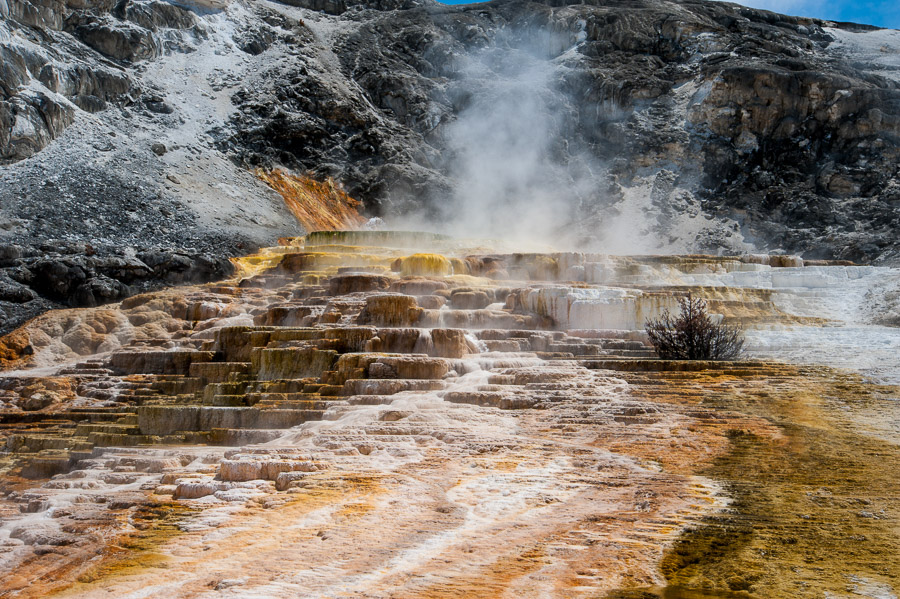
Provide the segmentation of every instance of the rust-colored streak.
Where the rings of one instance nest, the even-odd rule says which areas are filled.
[[[15,368],[20,368],[27,365],[33,353],[28,334],[24,327],[22,327],[4,336],[0,337],[0,371]]]
[[[25,599],[44,597],[77,595],[93,581],[131,574],[146,569],[164,568],[168,558],[155,552],[165,542],[179,535],[178,522],[191,514],[194,508],[175,502],[149,500],[130,510],[111,510],[99,517],[72,527],[69,531],[80,535],[79,541],[64,551],[39,552],[19,565],[13,575],[6,578],[0,592],[0,598],[12,595]],[[116,534],[127,520],[130,524],[131,532]]]
[[[365,218],[358,213],[362,206],[361,202],[349,196],[330,178],[323,181],[317,181],[309,177],[289,174],[278,169],[270,171],[258,169],[256,175],[284,198],[286,206],[308,232],[330,230],[356,229],[366,222]]]

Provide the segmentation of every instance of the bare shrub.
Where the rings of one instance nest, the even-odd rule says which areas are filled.
[[[679,299],[680,312],[679,316],[672,316],[668,310],[664,311],[659,319],[650,319],[645,324],[645,329],[656,352],[661,359],[684,360],[734,360],[742,353],[744,340],[742,328],[715,323],[711,320],[705,300],[693,298],[690,292],[687,296]]]

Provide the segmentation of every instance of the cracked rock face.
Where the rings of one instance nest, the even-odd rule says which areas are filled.
[[[813,258],[897,262],[898,167],[900,32],[784,16],[715,2],[694,1],[491,3],[450,8],[427,0],[380,1],[300,0],[269,4],[242,1],[174,4],[157,0],[42,2],[3,0],[0,25],[0,210],[4,241],[28,247],[59,238],[98,247],[188,247],[224,256],[298,232],[279,197],[248,173],[247,167],[279,167],[333,177],[374,214],[396,222],[408,215],[472,234],[514,234],[531,239],[567,237],[572,245],[617,253],[787,251]]]

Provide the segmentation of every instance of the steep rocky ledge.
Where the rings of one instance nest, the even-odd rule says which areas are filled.
[[[373,213],[389,218],[414,213],[445,222],[499,229],[523,215],[550,228],[606,252],[785,250],[812,258],[891,262],[897,260],[898,164],[900,34],[856,25],[828,23],[700,0],[595,1],[577,4],[503,1],[452,8],[427,0],[368,2],[329,1],[168,3],[155,0],[52,2],[11,1],[0,25],[0,154],[5,162],[0,189],[3,235],[15,243],[32,245],[59,238],[94,245],[196,247],[220,256],[271,241],[293,226],[278,198],[243,167],[284,167],[333,177]]]

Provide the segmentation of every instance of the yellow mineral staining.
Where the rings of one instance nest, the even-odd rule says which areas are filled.
[[[828,321],[822,318],[798,316],[787,313],[775,305],[774,297],[777,293],[771,289],[742,288],[718,286],[673,286],[665,288],[666,293],[675,292],[685,294],[689,292],[707,301],[710,312],[722,315],[728,323],[735,323],[743,326],[773,324],[773,323],[807,325],[821,325]]]
[[[250,278],[278,266],[285,254],[292,249],[288,247],[281,247],[277,248],[266,248],[255,254],[244,257],[232,258],[231,261],[235,266],[235,276],[238,278]]]
[[[111,534],[103,551],[99,553],[89,548],[74,549],[81,558],[65,562],[59,561],[49,568],[36,561],[24,564],[15,574],[4,579],[0,592],[14,592],[15,596],[25,599],[49,597],[76,597],[94,581],[111,579],[149,570],[160,571],[168,567],[169,557],[159,553],[160,546],[182,534],[177,524],[197,510],[184,502],[162,501],[153,501],[128,511],[117,510],[111,514],[110,521],[127,521],[133,532],[117,535],[111,526],[94,526],[77,531],[85,539],[106,534]]]
[[[469,268],[469,264],[465,260],[457,258],[450,258],[452,274],[457,275],[466,275],[471,274]]]
[[[335,274],[338,267],[355,267],[388,266],[392,261],[388,258],[371,254],[351,254],[319,252],[286,253],[279,264],[279,269],[292,273],[307,271],[334,269]]]
[[[900,577],[900,565],[890,557],[900,552],[896,528],[900,519],[899,485],[892,466],[900,459],[900,449],[852,423],[849,410],[876,402],[889,409],[879,398],[883,390],[857,377],[824,369],[800,368],[775,364],[756,364],[732,368],[717,366],[694,372],[621,373],[638,392],[666,405],[695,406],[692,420],[670,434],[675,452],[656,456],[667,471],[695,472],[725,483],[732,501],[725,512],[715,512],[691,527],[665,555],[660,566],[670,586],[613,595],[617,597],[804,597],[841,596],[849,578],[868,581],[872,588],[891,588]],[[598,438],[599,444],[628,455],[653,455],[646,443]],[[702,434],[703,444],[680,439],[684,436],[695,438]],[[702,415],[709,410],[717,415],[713,420]]]
[[[528,278],[535,280],[539,280],[550,281],[559,280],[559,269],[558,260],[551,256],[544,255],[516,254],[513,261],[516,266],[523,268],[527,273]]]
[[[447,243],[451,239],[446,236],[430,233],[403,231],[317,231],[308,235],[305,240],[306,246],[331,245],[340,245],[363,246],[370,248],[382,247],[387,248],[409,248],[422,249],[441,244]]]
[[[280,170],[266,171],[259,168],[256,173],[258,177],[281,195],[284,199],[287,207],[305,229],[315,231],[355,228],[365,223],[366,219],[358,213],[362,204],[348,195],[331,179],[321,182],[305,176],[292,175]]]
[[[298,244],[307,248],[311,251],[320,253],[343,254],[361,254],[365,253],[374,254],[378,254],[380,249],[371,247],[356,245],[334,244],[321,244],[313,243],[307,240],[309,238],[300,238],[305,242]]]
[[[423,254],[415,254],[399,259],[399,263],[392,266],[404,276],[437,276],[442,277],[454,274],[453,265],[451,261],[442,255],[421,253]]]

